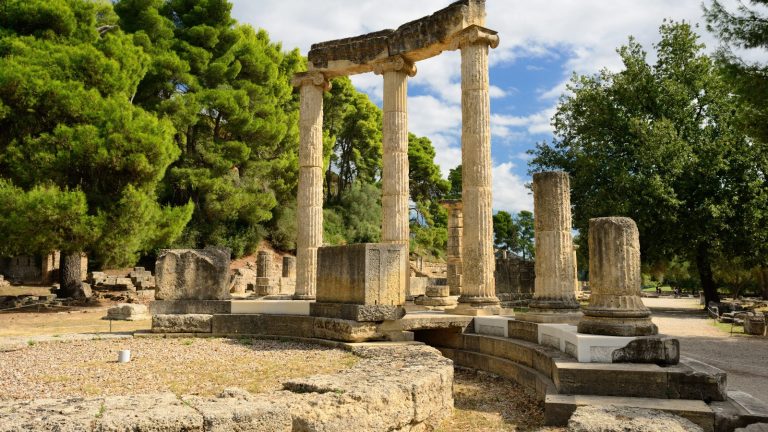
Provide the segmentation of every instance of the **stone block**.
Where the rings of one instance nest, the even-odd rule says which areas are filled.
[[[230,315],[214,315],[212,325],[212,333],[220,335],[248,334],[257,335],[264,335],[294,337],[303,337],[308,338],[313,337],[313,328],[314,318],[307,316],[300,316],[284,315],[280,316],[272,315],[240,314],[234,314]]]
[[[678,365],[667,367],[668,383],[669,388],[668,393],[670,398],[699,400],[710,401],[724,401],[727,397],[726,389],[727,379],[726,373],[720,369],[698,361],[693,359],[683,357]]]
[[[212,315],[198,314],[191,314],[177,315],[152,315],[152,331],[156,333],[210,333],[212,330]]]
[[[426,287],[426,292],[425,294],[429,297],[448,297],[450,294],[450,290],[448,285],[430,285]]]
[[[231,302],[231,314],[257,314],[280,315],[299,315],[306,316],[310,315],[310,301],[302,300],[268,300],[261,299],[257,300],[239,300]]]
[[[151,289],[140,289],[136,291],[137,298],[143,300],[155,301],[155,290]]]
[[[612,351],[612,363],[653,363],[661,365],[674,365],[678,363],[680,358],[680,351],[679,342],[677,339],[662,337],[641,337],[630,342],[626,347]]]
[[[321,317],[315,317],[313,323],[313,333],[316,338],[336,340],[346,342],[361,342],[382,339],[384,336],[376,324],[372,323]]]
[[[177,314],[228,314],[232,312],[231,305],[233,301],[227,300],[157,300],[149,304],[149,310],[152,315]]]
[[[161,394],[147,394],[124,396],[111,396],[104,399],[100,413],[94,417],[91,430],[104,431],[203,431],[203,416],[179,399],[172,393],[163,393]]]
[[[508,337],[522,340],[534,343],[538,343],[538,323],[515,320],[509,320],[508,325]]]
[[[339,303],[322,303],[316,302],[310,304],[310,315],[320,317],[336,318],[361,322],[379,322],[389,320],[396,320],[402,318],[405,314],[405,309],[399,306],[383,305],[363,305]]]
[[[474,327],[474,332],[477,334],[492,336],[508,337],[509,322],[512,318],[496,316],[490,316],[484,317],[478,316],[473,319]]]
[[[205,249],[182,249],[162,250],[156,262],[156,270],[157,298],[163,300],[220,300],[229,298],[229,274],[230,254],[229,250],[220,248],[207,248]]]
[[[145,305],[139,304],[135,304],[121,303],[107,310],[107,314],[106,319],[113,320],[123,320],[132,321],[149,319],[148,309]]]
[[[426,294],[426,290],[428,285],[428,277],[410,277],[408,288],[408,292],[406,294],[407,298],[411,298]]]
[[[204,430],[212,432],[247,431],[280,432],[290,432],[292,428],[292,417],[289,408],[276,406],[266,401],[255,401],[253,396],[249,394],[247,396],[233,395],[225,389],[225,392],[217,398],[206,398],[195,396],[184,397],[183,401],[200,413],[203,417]]]
[[[382,305],[401,306],[405,301],[408,272],[408,254],[407,245],[397,244],[381,244],[368,243],[352,245],[318,248],[317,287],[316,297],[318,302],[329,303],[344,303],[366,305]]]
[[[757,315],[747,315],[744,320],[744,330],[745,334],[762,336],[766,334],[766,320],[763,314]]]

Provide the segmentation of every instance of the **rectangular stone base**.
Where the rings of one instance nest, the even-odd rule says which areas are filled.
[[[257,300],[244,300],[232,301],[231,313],[236,314],[259,314],[282,315],[299,315],[306,316],[310,314],[310,309],[311,301],[303,300],[268,300],[261,299]]]
[[[320,317],[335,318],[360,322],[377,322],[401,319],[405,314],[405,310],[402,306],[379,305],[364,305],[340,303],[321,303],[315,302],[310,305],[310,315]]]
[[[563,312],[548,312],[530,311],[528,312],[515,313],[515,318],[520,321],[525,321],[539,323],[568,324],[577,325],[582,316],[582,313],[573,311]]]

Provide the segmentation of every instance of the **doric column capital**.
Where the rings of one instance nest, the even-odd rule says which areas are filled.
[[[378,75],[381,75],[386,72],[395,71],[400,71],[405,73],[410,77],[416,76],[417,69],[415,63],[412,62],[400,55],[396,55],[385,59],[376,61],[377,62],[372,63],[373,72]]]
[[[295,87],[299,87],[307,85],[314,85],[320,87],[322,87],[324,91],[329,91],[331,87],[331,84],[329,80],[322,72],[316,71],[310,71],[304,72],[295,73],[292,79],[292,85]]]
[[[463,207],[463,203],[461,199],[446,199],[440,201],[440,204],[447,209],[454,211],[457,210],[461,211]]]
[[[499,37],[497,32],[477,25],[471,25],[452,36],[449,46],[451,50],[461,49],[463,46],[475,44],[486,44],[491,48],[496,48],[499,43]]]

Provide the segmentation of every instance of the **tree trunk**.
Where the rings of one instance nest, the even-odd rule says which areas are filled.
[[[761,292],[763,300],[768,300],[768,268],[762,267],[758,267],[758,279]]]
[[[700,244],[697,249],[696,262],[701,283],[705,298],[705,307],[707,307],[711,301],[715,302],[719,302],[720,298],[717,292],[712,271],[708,245],[704,244]]]
[[[75,297],[79,292],[82,284],[81,259],[81,252],[63,252],[62,250],[60,261],[60,297]]]

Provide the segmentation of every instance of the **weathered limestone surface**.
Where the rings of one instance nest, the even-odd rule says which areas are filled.
[[[318,251],[317,302],[358,304],[363,305],[382,305],[401,306],[405,300],[405,281],[408,276],[407,245],[399,244],[366,243],[353,245],[322,247]]]
[[[322,245],[323,227],[323,133],[322,129],[323,113],[323,92],[330,89],[330,84],[323,74],[316,72],[307,72],[294,75],[293,84],[300,88],[300,117],[299,178],[297,208],[298,229],[297,238],[297,269],[295,299],[314,299],[316,287],[317,249]]]
[[[536,273],[534,295],[529,306],[533,317],[541,313],[571,313],[576,312],[580,309],[574,293],[575,268],[571,229],[570,185],[568,173],[562,172],[543,172],[533,174],[534,210],[534,221],[536,252],[535,269]],[[526,316],[521,319],[527,319],[532,316]]]
[[[40,430],[73,431],[144,431],[161,432],[244,431],[265,432],[286,431],[419,431],[434,430],[453,410],[453,367],[451,361],[441,356],[437,350],[423,345],[389,344],[374,346],[344,346],[360,358],[354,366],[334,374],[319,375],[291,380],[285,383],[283,390],[260,394],[251,394],[241,389],[226,389],[216,398],[187,395],[179,397],[170,393],[82,398],[0,402],[0,431]]]
[[[460,295],[462,282],[461,278],[462,270],[462,261],[461,257],[462,245],[463,221],[463,213],[461,200],[445,200],[440,203],[448,209],[448,233],[446,257],[447,265],[447,281],[450,291],[450,295]]]
[[[205,249],[179,249],[163,250],[158,257],[156,263],[156,298],[162,300],[217,300],[230,298],[229,291],[229,275],[230,253],[227,249],[209,247]]]
[[[446,50],[452,49],[452,36],[469,26],[485,24],[485,0],[460,0],[431,15],[405,24],[394,30],[384,30],[353,37],[313,44],[308,54],[309,69],[321,71],[329,76],[348,75],[374,71],[374,62],[401,55],[411,62],[423,60],[437,55]]]
[[[500,40],[495,32],[475,25],[458,33],[453,44],[461,50],[462,126],[462,195],[464,219],[462,245],[462,291],[456,313],[473,313],[473,309],[489,307],[498,311],[499,301],[495,294],[494,268],[495,262],[493,247],[490,112],[488,61],[489,46],[495,48]]]
[[[382,185],[382,243],[409,244],[409,172],[408,149],[407,100],[407,77],[415,75],[416,67],[399,55],[376,63],[374,67],[375,72],[384,76],[383,108],[383,124],[382,128],[383,146]]]
[[[231,300],[171,300],[167,301],[161,300],[157,300],[150,303],[149,310],[152,315],[179,314],[205,314],[209,315],[216,314],[227,314],[231,313]]]
[[[579,333],[597,334],[616,336],[638,336],[653,335],[658,333],[657,327],[651,322],[649,309],[644,305],[640,297],[641,281],[639,233],[633,219],[618,217],[591,218],[589,231],[590,275],[591,294],[589,306],[584,309],[584,316],[578,324]]]
[[[145,305],[139,304],[121,303],[108,309],[106,319],[113,320],[125,320],[132,321],[149,319],[148,309]]]
[[[701,432],[702,428],[684,418],[661,411],[638,408],[611,406],[584,406],[576,409],[568,423],[568,430],[575,432],[609,432],[642,431],[651,432],[655,431],[676,432]]]
[[[235,269],[235,271],[231,278],[230,287],[230,293],[244,294],[248,288],[249,285],[255,284],[256,280],[256,272],[254,269],[246,267]]]
[[[212,315],[200,314],[171,314],[165,315],[159,314],[152,316],[152,331],[156,333],[210,333],[212,330]]]

